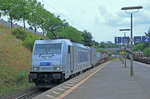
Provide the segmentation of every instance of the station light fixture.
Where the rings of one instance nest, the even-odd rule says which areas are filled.
[[[130,7],[124,7],[120,9],[123,10],[131,10],[138,9],[142,9],[144,7],[140,6],[132,6]]]
[[[131,55],[130,60],[131,58],[130,62],[130,66],[131,64],[130,69],[130,76],[133,76],[133,28],[132,30],[133,26],[133,23],[132,25],[133,18],[132,20],[133,13],[135,13],[139,11],[139,9],[142,9],[144,7],[140,6],[132,6],[128,7],[122,7],[121,10],[125,10],[126,13],[130,13],[131,17],[131,28],[130,29],[131,33],[130,42],[131,46],[130,50],[131,52],[130,57]],[[135,10],[136,10],[136,11],[135,12]],[[130,12],[127,12],[128,11]]]
[[[124,37],[126,37],[126,32],[124,31],[130,31],[130,29],[119,29],[119,31],[123,31],[124,33]],[[124,43],[125,56],[124,65],[126,68],[126,54],[127,50],[126,52],[126,47]]]

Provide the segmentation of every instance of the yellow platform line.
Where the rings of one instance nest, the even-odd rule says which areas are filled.
[[[82,84],[96,73],[106,66],[110,63],[110,61],[104,64],[104,65],[100,67],[95,71],[91,74],[82,80],[72,87],[63,93],[63,94],[56,98],[57,99],[62,99],[74,90],[79,86]]]

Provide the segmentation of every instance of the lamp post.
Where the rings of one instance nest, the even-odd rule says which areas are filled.
[[[130,50],[131,54],[130,57],[131,55],[130,59],[131,57],[130,62],[130,66],[131,64],[130,69],[130,76],[133,76],[133,28],[132,19],[133,13],[135,13],[139,11],[139,9],[142,9],[144,7],[140,6],[133,6],[131,7],[125,7],[121,8],[121,10],[125,10],[126,13],[130,13],[131,15],[131,35],[130,39],[131,45],[131,49]],[[136,11],[135,12],[135,10],[136,10]],[[128,11],[130,12],[127,12]]]
[[[125,56],[125,60],[124,65],[126,68],[126,47],[124,42],[124,44]],[[119,29],[119,31],[130,31],[130,29]],[[124,37],[126,37],[126,32],[124,32]]]

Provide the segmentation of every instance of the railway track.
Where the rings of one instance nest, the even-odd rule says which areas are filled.
[[[47,89],[49,88],[45,89],[47,88],[43,89],[45,88],[42,89],[38,88],[35,86],[22,91],[18,92],[15,93],[10,95],[0,96],[0,99],[31,99],[36,96],[50,89],[51,89],[56,86],[60,84],[61,84],[63,83],[59,83],[52,85],[51,88]],[[66,80],[65,81],[65,82],[77,76],[78,75],[80,74],[78,72],[77,74],[73,76],[73,77]],[[103,63],[111,59],[107,59],[107,60],[101,62]],[[95,66],[94,66],[95,68],[98,64]],[[92,69],[91,67],[90,70]],[[85,72],[88,70],[84,71]]]
[[[31,99],[36,96],[54,87],[57,85],[61,84],[59,83],[52,85],[51,88],[39,88],[35,87],[33,88],[29,91],[27,91],[22,94],[21,94],[14,98],[10,98],[13,99]]]
[[[36,87],[33,87],[26,89],[22,91],[19,91],[15,93],[10,95],[0,96],[0,99],[31,99],[36,96],[48,90],[49,89],[40,89]]]
[[[36,96],[46,91],[47,90],[49,89],[40,89],[36,88],[38,89],[32,90],[31,91],[24,94],[15,98],[16,99],[31,99]]]

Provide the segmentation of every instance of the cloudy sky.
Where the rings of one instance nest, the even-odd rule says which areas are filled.
[[[117,36],[123,36],[123,32],[119,32],[119,29],[124,28],[130,28],[130,14],[128,14],[121,10],[122,7],[133,6],[143,6],[143,9],[133,15],[133,30],[134,36],[136,36],[140,35],[140,36],[144,35],[145,32],[147,32],[150,26],[150,12],[149,14],[150,8],[150,4],[149,0],[37,0],[39,1],[43,4],[44,4],[45,9],[57,15],[61,16],[62,19],[66,19],[69,24],[75,27],[79,30],[82,31],[86,29],[88,31],[92,33],[93,39],[99,42],[104,41],[110,41],[114,42],[114,37]],[[128,37],[130,34],[128,31],[127,33]]]

